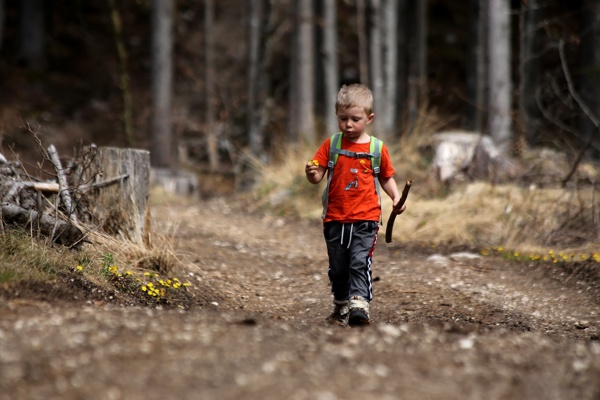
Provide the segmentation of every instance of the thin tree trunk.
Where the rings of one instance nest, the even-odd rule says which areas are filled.
[[[217,171],[219,167],[218,144],[218,133],[216,124],[215,111],[216,91],[214,67],[215,67],[214,58],[214,39],[213,35],[214,13],[214,0],[205,0],[204,26],[205,44],[205,85],[206,91],[205,95],[206,113],[206,126],[207,148],[210,167],[211,171]]]
[[[370,67],[373,97],[374,97],[374,113],[379,116],[374,120],[373,127],[374,133],[384,139],[387,133],[383,131],[382,124],[385,117],[383,100],[384,96],[383,89],[383,68],[382,45],[381,34],[383,26],[381,16],[382,12],[381,7],[381,0],[371,0],[369,14],[371,18],[370,31]]]
[[[131,95],[131,91],[129,83],[127,56],[125,45],[123,41],[122,22],[120,14],[115,0],[110,0],[111,12],[111,16],[114,28],[115,40],[120,67],[119,76],[120,86],[123,102],[123,110],[122,119],[125,136],[125,143],[126,147],[133,147],[134,143],[133,130],[133,117]]]
[[[339,79],[337,25],[336,20],[337,16],[336,7],[336,0],[324,0],[323,4],[324,24],[324,42],[323,53],[325,80],[325,118],[327,122],[327,131],[332,134],[338,131],[338,125],[336,116],[334,112],[336,99],[339,86]]]
[[[579,89],[580,95],[583,101],[596,116],[600,116],[600,78],[597,71],[598,66],[600,63],[600,30],[599,26],[600,16],[600,1],[596,0],[584,0],[581,16],[581,43],[579,53],[580,74],[579,81]],[[582,136],[581,139],[582,143],[591,142],[590,138],[598,135],[598,129],[594,124],[586,113],[582,113],[579,124]],[[591,158],[600,159],[600,152],[591,146],[587,153]]]
[[[536,100],[536,90],[539,85],[540,71],[540,56],[542,49],[542,35],[543,31],[541,25],[543,13],[541,0],[529,0],[526,5],[522,3],[521,20],[521,39],[520,64],[519,107],[523,133],[529,144],[536,145],[540,143],[540,138],[538,137],[539,113]]]
[[[509,0],[490,0],[489,5],[489,81],[489,133],[503,155],[507,155],[511,144],[511,101],[512,85],[510,71],[511,60],[510,41],[510,8]]]
[[[247,116],[249,137],[250,149],[253,155],[257,158],[263,151],[263,139],[260,125],[259,102],[259,75],[261,58],[260,49],[262,26],[262,0],[249,0],[249,16],[248,39],[248,101]]]
[[[397,27],[399,18],[398,14],[399,10],[399,4],[397,0],[385,0],[384,13],[385,50],[384,57],[384,79],[385,83],[384,88],[384,97],[383,104],[384,112],[381,119],[383,130],[389,139],[394,134],[396,127],[398,83],[397,77],[398,63],[398,36]]]
[[[418,117],[419,109],[425,100],[427,88],[426,72],[427,70],[427,1],[423,0],[412,4],[412,12],[414,16],[412,23],[412,43],[410,52],[408,84],[408,123],[410,131],[414,129]]]
[[[152,54],[153,58],[152,63],[153,112],[151,126],[151,153],[152,165],[160,167],[170,167],[172,162],[172,138],[171,115],[172,89],[172,34],[173,0],[153,0],[152,18],[153,16]]]
[[[0,51],[2,48],[3,41],[4,23],[4,19],[5,14],[4,7],[4,0],[0,0]]]
[[[356,11],[357,31],[358,42],[359,60],[359,73],[360,83],[370,87],[367,54],[367,36],[365,18],[365,0],[356,0],[356,5],[357,13]]]
[[[299,44],[298,55],[299,59],[298,72],[299,81],[298,90],[298,114],[299,118],[298,125],[299,134],[306,143],[313,143],[315,138],[314,129],[314,113],[315,87],[314,83],[315,75],[314,51],[315,47],[314,20],[313,0],[299,0],[299,19],[298,34]]]
[[[290,76],[290,86],[288,98],[289,103],[288,122],[288,131],[290,143],[299,141],[300,137],[299,122],[300,124],[299,107],[299,90],[300,82],[299,73],[300,69],[299,65],[300,61],[300,55],[299,20],[298,22],[300,5],[298,0],[293,0],[293,7],[292,15],[293,27],[293,32],[291,36],[290,68],[289,72]]]
[[[408,87],[407,80],[408,73],[407,64],[408,44],[407,13],[409,0],[398,0],[397,44],[398,48],[397,67],[397,112],[395,117],[397,122],[398,136],[404,131],[406,119],[407,87]]]
[[[466,115],[467,113],[466,129],[478,132],[483,131],[483,124],[485,108],[485,89],[487,85],[486,75],[487,67],[486,41],[487,27],[487,19],[486,4],[487,0],[470,0],[469,33],[469,37],[473,39],[468,48],[467,64],[466,68],[467,74],[466,78],[467,106]]]

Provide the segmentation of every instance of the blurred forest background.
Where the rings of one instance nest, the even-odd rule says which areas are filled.
[[[10,158],[13,151],[25,160],[38,158],[31,131],[66,155],[82,144],[150,149],[153,166],[233,174],[249,159],[269,164],[279,162],[287,145],[311,145],[335,132],[334,96],[341,84],[361,81],[372,87],[375,97],[376,124],[373,133],[391,145],[410,135],[424,135],[439,131],[462,130],[488,134],[506,156],[519,156],[524,148],[549,147],[565,152],[570,159],[597,160],[599,156],[600,76],[600,0],[467,0],[463,1],[355,0],[102,0],[0,0],[0,150]]]

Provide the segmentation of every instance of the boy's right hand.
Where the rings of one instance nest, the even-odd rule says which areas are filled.
[[[318,160],[315,159],[308,162],[305,168],[305,171],[307,175],[311,175],[313,176],[317,174],[318,170],[319,163]]]
[[[306,164],[305,169],[305,173],[307,178],[310,182],[315,184],[320,182],[325,174],[326,168],[319,164],[318,160],[313,159]]]

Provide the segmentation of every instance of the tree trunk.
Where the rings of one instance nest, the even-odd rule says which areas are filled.
[[[325,80],[325,117],[327,130],[331,135],[339,130],[335,110],[335,106],[339,84],[338,48],[336,14],[336,0],[324,0],[323,4],[324,24],[324,36],[323,57]]]
[[[384,88],[383,105],[384,112],[381,118],[381,125],[383,130],[388,138],[393,137],[396,129],[398,83],[397,79],[398,59],[398,31],[397,33],[399,4],[397,0],[385,0],[383,12],[384,19],[383,23],[385,36],[384,69],[384,79],[385,83]]]
[[[579,79],[579,90],[581,98],[596,116],[600,116],[600,77],[598,71],[598,66],[600,63],[600,29],[599,25],[600,17],[600,5],[598,0],[584,0],[581,15],[581,41],[579,53],[579,69],[581,72]],[[598,135],[598,129],[588,115],[582,111],[579,123],[581,134],[581,143],[589,143],[591,138]],[[586,153],[591,157],[595,159],[600,159],[600,151],[593,146]]]
[[[259,95],[260,91],[259,86],[260,84],[259,75],[261,68],[261,46],[263,19],[262,0],[249,0],[248,37],[248,91],[247,122],[248,136],[251,153],[258,158],[263,151],[263,137],[260,124],[260,103]]]
[[[397,67],[397,106],[394,112],[397,123],[398,137],[401,135],[405,128],[407,93],[407,64],[408,44],[407,13],[409,0],[398,0],[397,44],[398,48]]]
[[[3,41],[4,25],[4,17],[5,13],[4,8],[4,0],[0,0],[0,51],[2,48]]]
[[[119,75],[120,89],[122,94],[123,106],[122,122],[125,135],[125,143],[128,148],[134,146],[133,125],[133,116],[131,96],[131,91],[129,81],[127,54],[123,37],[121,16],[115,0],[110,0],[111,14],[114,31],[116,48],[119,61]]]
[[[90,165],[84,170],[81,178],[81,182],[93,182],[97,180],[109,180],[115,177],[122,176],[121,184],[114,184],[92,189],[87,194],[91,199],[89,207],[94,223],[98,224],[101,230],[109,234],[118,236],[139,244],[149,244],[149,217],[148,208],[150,165],[150,153],[144,150],[107,147],[100,147],[90,153],[90,159],[85,163]],[[102,171],[102,179],[98,175],[98,171]]]
[[[425,100],[427,89],[427,81],[426,77],[427,65],[427,0],[423,0],[412,4],[412,12],[414,16],[413,20],[410,24],[412,28],[412,42],[409,59],[408,94],[408,125],[410,130],[413,130],[417,121],[419,110]]]
[[[37,70],[44,70],[46,67],[46,47],[45,0],[21,0],[20,5],[19,44],[19,59],[22,60],[27,67]]]
[[[540,115],[536,100],[536,94],[541,73],[540,62],[540,55],[542,52],[542,40],[543,28],[541,24],[543,15],[542,0],[529,0],[526,5],[522,3],[521,20],[520,82],[519,89],[519,105],[522,133],[529,144],[536,145],[541,142],[538,133],[539,122]]]
[[[206,124],[207,146],[210,168],[213,172],[219,170],[218,140],[219,130],[217,126],[215,115],[216,89],[215,77],[214,46],[213,28],[214,22],[214,0],[205,0],[204,26],[205,44],[205,84]]]
[[[367,86],[370,86],[368,65],[367,47],[368,48],[365,17],[366,13],[365,0],[356,0],[356,12],[357,30],[358,44],[359,66],[359,78],[361,83]]]
[[[488,38],[489,62],[489,133],[498,148],[504,155],[508,154],[511,143],[511,100],[512,86],[510,70],[511,63],[510,34],[510,8],[509,0],[489,0],[489,34]]]
[[[152,80],[153,102],[153,112],[151,124],[151,156],[153,165],[159,167],[170,167],[172,163],[172,138],[171,115],[172,91],[172,52],[173,40],[172,36],[173,0],[153,0],[152,15],[153,19],[152,24],[153,29],[152,36]]]
[[[486,74],[487,76],[487,45],[486,37],[487,33],[487,0],[470,0],[469,31],[469,37],[473,39],[468,48],[466,75],[467,108],[466,112],[467,118],[466,124],[466,129],[477,132],[482,132],[484,127],[484,113],[486,109],[485,102],[485,93],[487,85]]]
[[[313,143],[315,139],[314,128],[314,113],[315,87],[314,83],[315,75],[314,53],[315,45],[313,0],[298,0],[299,7],[298,12],[299,21],[298,24],[298,75],[299,83],[297,88],[298,100],[298,132],[300,137],[307,143]]]
[[[382,45],[381,34],[382,30],[381,5],[381,0],[370,0],[370,8],[369,13],[371,22],[369,26],[370,36],[370,65],[371,89],[373,93],[374,103],[374,112],[378,117],[374,118],[373,128],[374,134],[385,140],[387,132],[383,132],[382,124],[384,120],[383,83],[383,68]]]

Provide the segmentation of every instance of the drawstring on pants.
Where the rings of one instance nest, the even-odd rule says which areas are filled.
[[[353,223],[351,223],[350,226],[349,240],[348,241],[347,248],[349,248],[351,244],[352,239],[353,227]],[[343,244],[345,225],[347,224],[342,224],[342,228],[340,245],[344,245]]]

